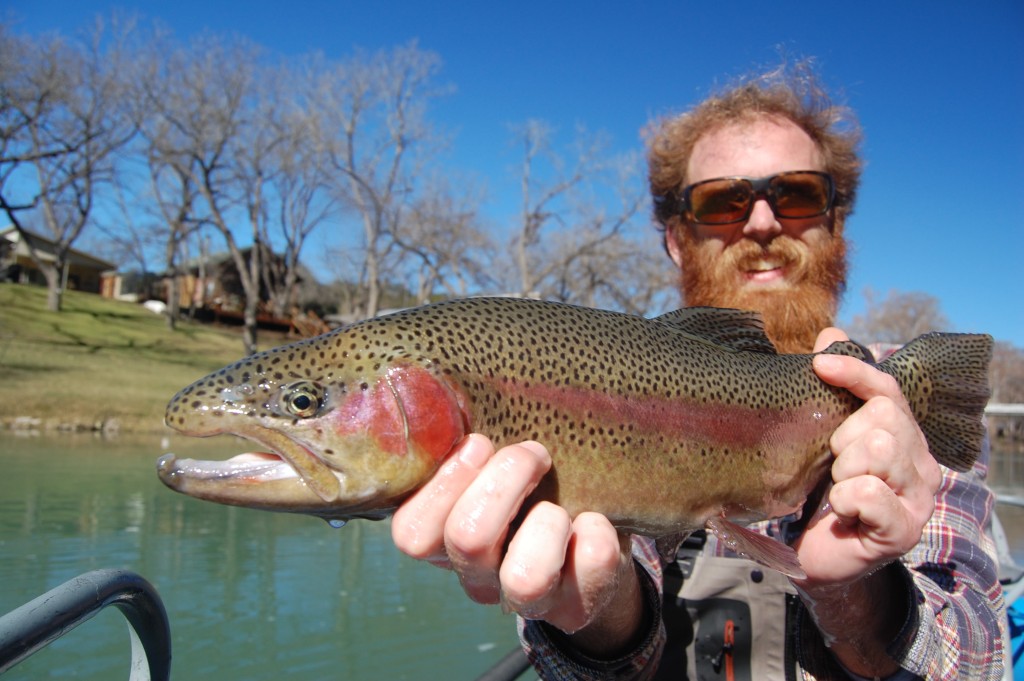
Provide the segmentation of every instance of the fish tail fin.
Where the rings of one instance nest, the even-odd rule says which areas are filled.
[[[926,438],[931,452],[938,462],[956,471],[968,471],[980,455],[985,433],[983,413],[989,398],[988,368],[992,353],[993,340],[989,335],[933,333],[916,338],[877,366],[897,380]]]

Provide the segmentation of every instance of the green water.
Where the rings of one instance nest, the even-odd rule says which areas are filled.
[[[182,680],[345,679],[475,679],[517,644],[513,619],[496,607],[475,605],[466,598],[453,575],[402,556],[391,543],[388,523],[356,521],[337,531],[318,519],[226,507],[193,500],[165,489],[155,476],[155,459],[165,450],[158,436],[145,439],[121,437],[109,442],[85,436],[19,438],[0,432],[0,615],[84,572],[101,568],[126,568],[138,572],[156,586],[168,612],[173,638],[173,678]],[[110,608],[3,675],[4,681],[52,678],[127,679],[130,655],[127,623],[116,609]],[[234,453],[232,441],[171,440],[169,449],[187,456],[218,458]]]

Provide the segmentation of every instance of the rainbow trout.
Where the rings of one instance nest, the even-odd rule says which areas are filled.
[[[385,517],[429,478],[467,433],[482,432],[500,445],[530,439],[546,444],[554,465],[527,503],[550,499],[575,515],[584,511],[601,512],[619,529],[667,540],[704,527],[741,553],[795,577],[803,574],[791,548],[741,527],[748,523],[798,512],[813,489],[830,476],[829,436],[862,402],[852,394],[822,382],[812,371],[812,355],[778,355],[755,312],[690,307],[652,319],[555,303],[503,298],[476,298],[425,306],[358,323],[321,336],[253,355],[201,379],[180,391],[167,406],[166,423],[184,434],[202,437],[230,433],[250,440],[269,451],[244,454],[222,462],[182,460],[169,453],[158,462],[159,479],[178,492],[219,503],[314,515],[330,520]],[[992,339],[985,335],[929,334],[913,341],[877,366],[898,380],[938,462],[960,471],[970,468],[980,451]],[[870,358],[858,344],[841,341],[824,352]]]

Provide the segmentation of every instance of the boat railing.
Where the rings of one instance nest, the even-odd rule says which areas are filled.
[[[166,681],[170,678],[171,656],[171,633],[165,609],[157,591],[150,583],[134,572],[117,569],[101,569],[80,575],[0,617],[0,675],[92,617],[107,606],[114,605],[128,620],[131,645],[131,663],[129,681]]]
[[[171,665],[171,634],[166,612],[158,592],[148,581],[130,570],[101,569],[78,576],[0,617],[0,675],[94,616],[111,604],[122,612],[128,622],[132,650],[129,681],[169,681]],[[479,677],[476,681],[513,681],[530,667],[524,651],[518,645]]]
[[[530,663],[522,647],[516,646],[493,666],[476,679],[476,681],[514,681],[530,668]]]
[[[985,414],[991,416],[1024,416],[1024,403],[995,403],[989,402],[985,409]]]

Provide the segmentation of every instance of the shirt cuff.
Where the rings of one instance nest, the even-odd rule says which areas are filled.
[[[520,635],[531,663],[545,679],[594,679],[641,680],[653,677],[664,646],[666,635],[661,615],[661,599],[653,579],[642,566],[634,561],[635,567],[645,602],[644,629],[637,642],[628,652],[613,659],[600,659],[586,655],[574,649],[565,634],[542,621],[520,619]]]

